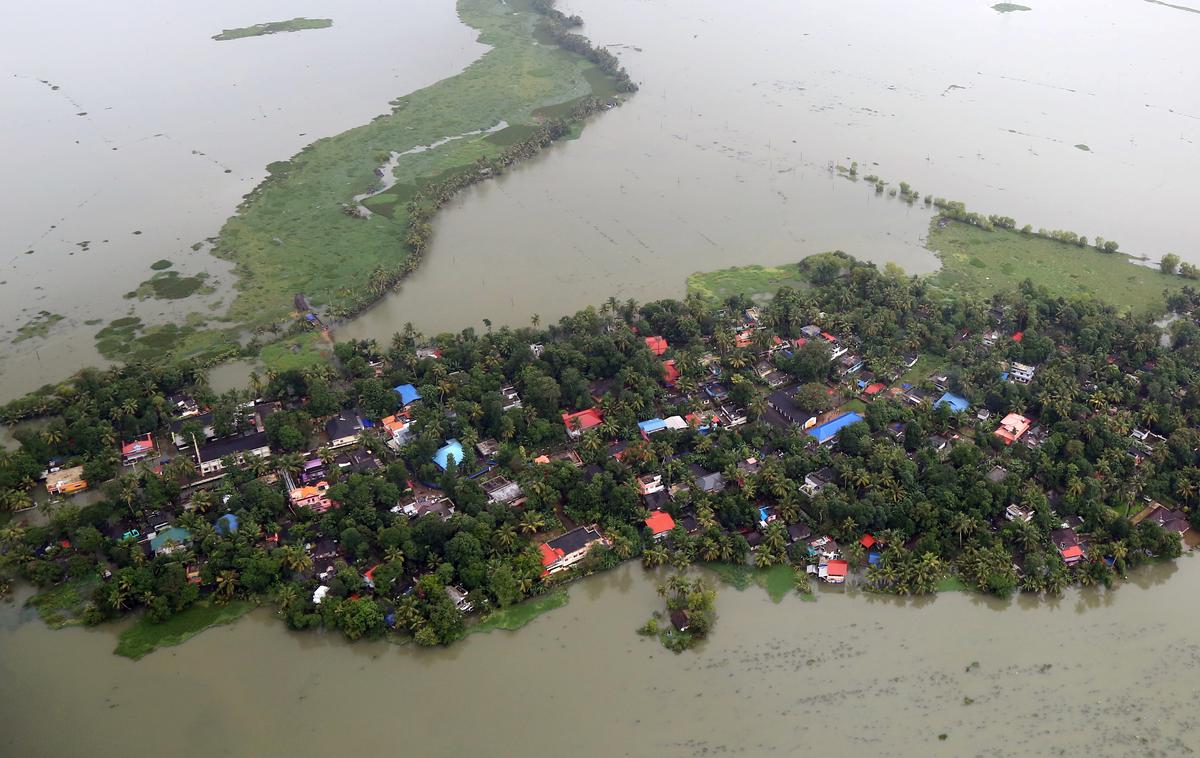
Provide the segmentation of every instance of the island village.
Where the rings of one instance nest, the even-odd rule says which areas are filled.
[[[243,598],[276,604],[292,627],[337,627],[351,639],[394,632],[427,644],[449,644],[477,619],[584,575],[639,556],[646,568],[732,565],[751,572],[785,566],[803,594],[822,584],[905,595],[964,588],[1005,596],[1015,591],[1058,593],[1071,583],[1111,585],[1132,565],[1176,556],[1198,543],[1190,521],[1197,485],[1195,416],[1159,417],[1156,398],[1193,399],[1173,377],[1182,376],[1157,328],[1094,304],[1070,304],[1031,290],[982,302],[934,301],[917,281],[893,277],[847,258],[828,256],[808,262],[812,290],[784,289],[764,307],[739,296],[720,302],[605,303],[554,325],[425,338],[408,326],[387,349],[370,342],[338,343],[334,363],[252,379],[248,391],[214,394],[198,371],[127,368],[85,373],[53,396],[55,420],[38,432],[18,433],[22,449],[4,456],[10,521],[1,544],[9,566],[51,596],[69,587],[73,601],[48,610],[52,621],[98,623],[138,608],[158,622],[193,605]],[[34,464],[52,517],[23,525]],[[669,616],[679,632],[689,626],[686,611]]]

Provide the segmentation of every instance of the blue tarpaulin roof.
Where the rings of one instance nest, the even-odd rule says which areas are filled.
[[[868,561],[869,565],[876,565],[881,558],[880,552],[873,551],[868,554]]]
[[[216,520],[215,531],[219,534],[230,534],[237,531],[239,522],[236,516],[231,513],[226,513]]]
[[[421,396],[412,384],[402,384],[392,390],[399,395],[402,405],[407,405],[417,400],[421,399]]]
[[[664,420],[660,418],[655,418],[644,421],[638,423],[639,429],[645,434],[649,434],[666,429],[666,424]]]
[[[838,417],[821,425],[814,427],[808,431],[809,435],[815,437],[821,444],[835,437],[840,431],[846,427],[863,420],[862,416],[856,413],[852,412]]]
[[[953,412],[958,413],[965,411],[969,406],[969,401],[962,397],[949,392],[945,392],[934,405],[935,408],[948,404]]]
[[[433,457],[434,462],[444,471],[448,466],[451,458],[457,463],[461,463],[464,457],[464,451],[460,442],[455,439],[450,439],[443,447],[437,450]]]

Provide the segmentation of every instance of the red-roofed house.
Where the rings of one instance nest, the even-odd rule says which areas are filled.
[[[645,337],[645,342],[650,350],[657,356],[663,355],[669,347],[668,341],[662,336]]]
[[[124,465],[131,465],[146,458],[156,454],[156,447],[152,433],[148,433],[143,436],[139,437],[132,441],[123,443],[121,449],[122,461]]]
[[[587,526],[581,526],[539,546],[544,570],[542,576],[569,569],[585,557],[592,546],[598,543],[607,543],[598,526],[594,524]]]
[[[886,385],[882,383],[876,382],[867,386],[864,391],[864,394],[870,397],[874,397],[886,389]]]
[[[655,511],[645,521],[646,526],[650,529],[655,540],[664,539],[675,527],[675,521],[669,514],[663,511]]]
[[[598,410],[592,408],[572,414],[562,413],[562,418],[568,434],[573,439],[579,438],[583,432],[598,427],[602,422],[602,417]]]
[[[1074,565],[1082,560],[1083,556],[1083,551],[1080,545],[1073,545],[1060,551],[1063,559],[1068,566]]]
[[[666,385],[673,387],[681,376],[681,373],[678,368],[675,360],[671,359],[663,362],[664,381]]]
[[[864,535],[860,541],[861,545],[868,550],[877,544],[877,540],[869,533]]]
[[[849,568],[847,561],[839,560],[832,560],[822,566],[821,578],[828,583],[841,584],[845,582]]]
[[[1018,440],[1031,428],[1032,424],[1031,420],[1019,414],[1013,413],[1009,413],[1001,422],[1001,426],[993,433],[997,436],[1004,440],[1006,445],[1010,445]]]
[[[1022,331],[1016,331],[1012,336],[1012,340],[1016,342],[1022,342],[1024,335]]]

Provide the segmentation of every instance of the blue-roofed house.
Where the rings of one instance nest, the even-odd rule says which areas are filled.
[[[652,434],[666,429],[668,427],[664,419],[659,418],[655,418],[644,421],[638,423],[638,426],[643,436],[647,438]]]
[[[421,396],[415,387],[411,384],[403,384],[392,389],[399,397],[402,406],[406,406],[416,401],[421,399]]]
[[[215,530],[218,534],[227,535],[237,532],[239,522],[236,516],[231,513],[226,513],[217,519],[214,526]]]
[[[960,413],[966,411],[969,406],[969,401],[962,397],[946,391],[935,403],[933,407],[937,408],[943,405],[948,405],[953,413]]]
[[[863,420],[862,416],[854,412],[850,412],[819,425],[813,427],[806,432],[817,440],[822,445],[835,438],[840,431],[848,426]]]
[[[462,445],[457,439],[449,439],[445,445],[437,450],[433,457],[435,464],[443,470],[447,469],[452,458],[457,465],[464,460],[464,450]]]
[[[183,547],[191,539],[191,533],[186,529],[179,527],[171,527],[167,529],[158,531],[154,536],[149,539],[149,545],[154,554],[169,554]]]

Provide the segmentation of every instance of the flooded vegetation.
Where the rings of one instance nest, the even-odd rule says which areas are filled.
[[[251,26],[224,30],[219,34],[213,36],[212,40],[223,41],[297,31],[330,28],[333,24],[333,20],[328,18],[316,19],[299,17],[288,20],[255,24]]]

